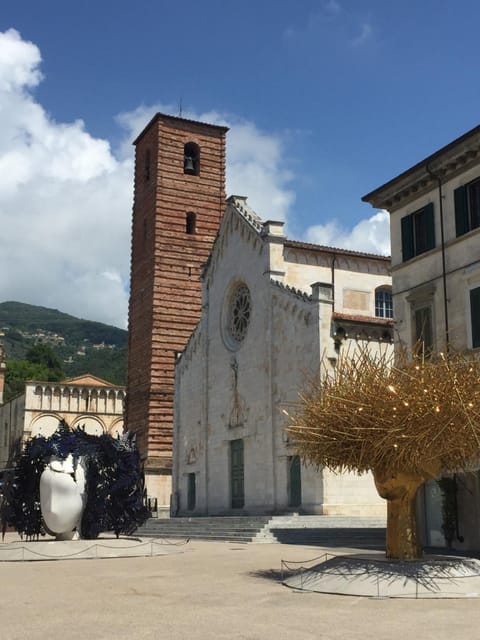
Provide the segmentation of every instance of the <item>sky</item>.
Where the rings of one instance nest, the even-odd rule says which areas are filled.
[[[249,0],[179,0],[102,0],[71,3],[64,0],[4,0],[0,15],[0,301],[15,300],[54,308],[81,317],[126,328],[127,317],[133,175],[133,140],[157,111],[230,126],[227,141],[227,194],[244,195],[262,219],[284,220],[289,238],[389,255],[388,212],[375,211],[360,198],[480,123],[479,43],[477,34],[480,6],[475,0]]]

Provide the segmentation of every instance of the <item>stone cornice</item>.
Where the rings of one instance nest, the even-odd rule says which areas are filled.
[[[436,188],[439,180],[443,183],[462,173],[480,162],[480,125],[473,129],[423,160],[383,185],[362,197],[362,201],[370,203],[374,207],[392,212]]]
[[[184,124],[191,126],[191,125],[195,125],[204,130],[209,128],[218,130],[219,132],[224,134],[230,131],[228,127],[221,125],[211,124],[177,116],[168,115],[163,113],[157,112],[136,138],[132,144],[137,145],[140,140],[151,126],[160,121],[170,122],[177,126]]]

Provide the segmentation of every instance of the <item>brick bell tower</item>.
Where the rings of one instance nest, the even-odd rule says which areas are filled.
[[[126,414],[126,426],[137,435],[137,442],[144,465],[148,496],[157,497],[159,506],[166,507],[170,501],[173,421],[174,370],[176,354],[184,348],[200,317],[201,309],[201,268],[207,259],[220,224],[225,204],[225,147],[226,127],[206,124],[157,113],[134,142],[136,148],[131,259],[131,285],[129,305],[129,335]]]

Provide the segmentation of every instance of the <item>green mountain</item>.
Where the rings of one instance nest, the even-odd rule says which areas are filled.
[[[36,344],[49,344],[62,363],[63,369],[67,377],[72,377],[86,373],[90,373],[115,384],[125,384],[126,376],[127,331],[98,322],[80,319],[53,309],[16,302],[10,301],[0,303],[0,333],[4,333],[0,339],[5,349],[7,360],[22,360],[30,348]]]

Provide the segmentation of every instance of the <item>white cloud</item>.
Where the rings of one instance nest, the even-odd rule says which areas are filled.
[[[332,15],[336,15],[341,12],[342,8],[340,4],[335,0],[329,0],[324,4],[324,8],[326,12]]]
[[[231,128],[228,140],[227,190],[229,194],[242,195],[248,196],[249,203],[263,219],[271,219],[288,221],[288,215],[295,198],[294,193],[288,187],[293,177],[290,171],[284,167],[284,158],[282,138],[260,132],[251,122],[238,122],[230,124]]]
[[[299,12],[296,24],[287,26],[284,30],[282,35],[286,43],[293,47],[307,48],[309,56],[311,47],[318,48],[318,39],[322,38],[323,42],[329,42],[329,47],[335,44],[355,48],[361,47],[371,40],[375,30],[370,20],[363,17],[359,14],[358,9],[352,8],[345,9],[337,0],[328,0],[316,6],[314,10],[309,13],[303,14]]]
[[[33,96],[31,90],[43,79],[40,70],[41,54],[35,45],[22,39],[15,30],[0,33],[0,183],[0,301],[15,300],[56,308],[80,317],[126,326],[129,272],[131,213],[133,189],[133,150],[131,143],[156,111],[175,113],[173,108],[163,105],[141,106],[129,113],[120,114],[117,119],[126,136],[115,154],[107,140],[96,138],[89,134],[81,120],[70,123],[56,123]],[[261,132],[251,123],[213,113],[202,114],[184,113],[185,117],[231,126],[228,141],[227,193],[245,194],[262,217],[286,219],[295,195],[288,187],[292,175],[284,170],[282,137]]]
[[[362,220],[350,229],[344,227],[335,220],[322,225],[316,225],[309,228],[306,233],[306,241],[327,246],[331,246],[359,251],[379,254],[384,255],[390,255],[389,213],[383,210],[376,213],[369,218]]]
[[[141,106],[116,118],[125,136],[115,154],[107,140],[93,137],[81,120],[69,123],[55,122],[32,95],[32,90],[42,80],[40,52],[34,44],[23,40],[15,30],[0,33],[0,183],[0,300],[17,300],[59,309],[80,317],[98,320],[120,326],[126,326],[129,272],[131,213],[133,189],[133,140],[157,111],[175,114],[177,110],[168,105]],[[227,194],[247,195],[251,205],[262,218],[288,221],[295,198],[291,185],[293,178],[286,163],[284,134],[265,133],[253,124],[230,114],[185,112],[183,117],[229,126],[227,153]],[[388,254],[388,214],[381,212],[347,230],[334,222],[309,228],[306,239],[312,242]]]
[[[0,67],[3,71],[0,75],[0,90],[22,89],[24,87],[35,87],[40,81],[42,76],[38,68],[41,58],[39,49],[33,43],[29,42],[23,41],[17,31],[10,29],[4,33],[0,33]]]
[[[368,23],[362,23],[361,28],[359,35],[352,39],[351,43],[353,47],[358,47],[364,45],[372,37],[373,31],[372,25]]]
[[[76,315],[124,326],[126,317],[131,196],[132,159],[120,161],[114,157],[106,140],[93,138],[86,130],[83,121],[65,124],[54,122],[28,91],[40,81],[40,54],[36,46],[22,40],[16,31],[10,30],[0,34],[0,110],[2,120],[0,140],[0,300],[17,300],[54,307]],[[104,276],[105,272],[116,275],[116,284]]]

